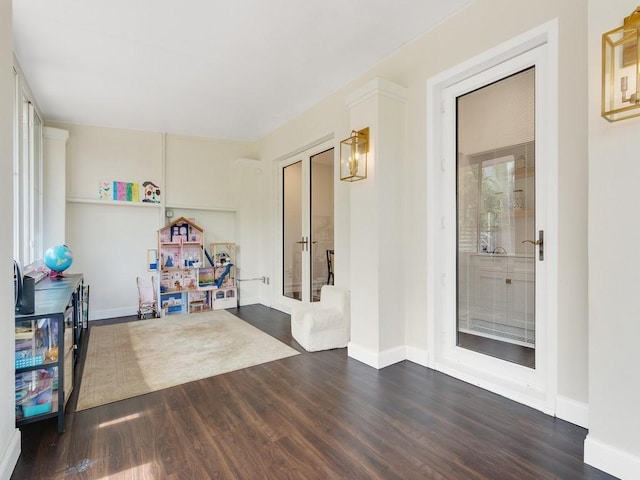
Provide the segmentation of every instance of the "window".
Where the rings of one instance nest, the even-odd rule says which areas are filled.
[[[24,265],[29,265],[41,259],[43,255],[43,187],[42,122],[38,114],[23,76],[19,70],[14,69],[15,90],[14,103],[14,160],[13,164],[14,196],[14,206],[13,210],[14,218],[14,258]]]

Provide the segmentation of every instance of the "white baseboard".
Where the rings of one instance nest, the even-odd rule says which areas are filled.
[[[609,474],[624,480],[636,480],[640,479],[640,458],[618,448],[611,446],[593,438],[593,434],[589,433],[586,438],[584,444],[584,462]]]
[[[257,304],[261,303],[260,301],[260,297],[244,297],[240,296],[239,299],[239,306],[241,306]]]
[[[89,309],[89,320],[97,320],[137,315],[138,309],[136,305],[132,307],[125,307],[114,309],[95,310]],[[245,298],[241,298],[239,304],[242,306],[260,303],[260,299],[257,297],[247,297]]]
[[[382,352],[375,352],[350,342],[347,347],[348,351],[348,356],[377,369],[381,369],[388,366],[402,361],[407,359],[406,350],[406,346],[401,346],[386,350]]]
[[[588,404],[581,402],[559,395],[556,397],[556,417],[584,428],[588,430],[588,423],[589,417]]]
[[[0,478],[5,479],[9,479],[14,470],[21,452],[21,434],[18,429],[14,429],[8,442],[6,450],[4,451],[0,460]]]
[[[377,353],[355,344],[350,341],[347,346],[347,351],[349,357],[359,361],[374,368],[380,369],[378,355]]]
[[[415,347],[407,346],[406,349],[406,359],[421,366],[429,368],[428,363],[428,351],[420,349]]]
[[[136,315],[138,310],[137,306],[131,307],[125,307],[113,309],[96,310],[91,308],[90,304],[89,311],[89,320],[97,320],[120,317]]]
[[[378,356],[378,362],[380,366],[379,368],[383,368],[393,364],[398,363],[407,359],[406,346],[402,346],[396,347],[380,352]]]

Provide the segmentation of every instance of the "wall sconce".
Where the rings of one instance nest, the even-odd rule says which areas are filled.
[[[352,131],[350,137],[340,142],[340,158],[341,160],[340,175],[340,180],[352,182],[367,178],[367,154],[369,150],[369,128],[367,127],[358,131]]]
[[[628,16],[624,18],[623,25],[602,35],[602,108],[601,113],[604,118],[612,122],[634,117],[640,115],[640,6]]]

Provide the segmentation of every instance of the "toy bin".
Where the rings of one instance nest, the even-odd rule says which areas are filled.
[[[53,380],[48,370],[40,370],[39,371],[27,372],[16,375],[16,409],[17,419],[26,418],[51,412],[53,400]]]
[[[44,349],[38,349],[34,350],[17,350],[15,353],[15,368],[18,369],[20,368],[36,366],[44,363],[45,355]]]

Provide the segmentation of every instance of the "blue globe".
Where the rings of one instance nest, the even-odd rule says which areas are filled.
[[[44,263],[49,269],[55,272],[60,273],[68,269],[71,265],[73,261],[73,255],[70,249],[65,245],[56,245],[58,246],[53,246],[47,249],[44,255]]]

